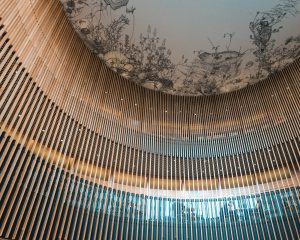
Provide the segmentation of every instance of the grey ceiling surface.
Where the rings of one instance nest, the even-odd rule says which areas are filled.
[[[282,69],[300,56],[300,15],[298,11],[300,7],[299,0],[255,0],[251,1],[233,0],[205,0],[201,1],[187,0],[82,0],[61,0],[68,17],[77,32],[89,48],[103,60],[110,68],[141,86],[171,94],[195,96],[225,93],[243,88],[266,78],[271,74]]]

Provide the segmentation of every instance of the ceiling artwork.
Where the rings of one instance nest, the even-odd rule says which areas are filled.
[[[280,70],[300,57],[300,27],[299,0],[254,0],[250,1],[232,0],[205,0],[201,1],[187,0],[126,0],[61,0],[68,17],[79,35],[90,49],[102,59],[112,69],[124,77],[133,81],[137,84],[149,88],[171,94],[194,96],[220,94],[240,89],[264,79],[271,74]]]

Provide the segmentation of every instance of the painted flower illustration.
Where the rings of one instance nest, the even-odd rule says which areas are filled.
[[[128,6],[127,5],[129,1],[130,0],[104,0],[107,5],[111,5],[109,6],[114,10],[115,10],[124,6]]]
[[[210,95],[234,91],[264,79],[271,74],[282,69],[300,56],[300,44],[298,35],[282,36],[286,25],[285,20],[290,17],[294,17],[299,13],[296,6],[300,4],[300,0],[271,0],[280,2],[271,8],[262,11],[258,11],[247,20],[248,24],[245,28],[247,44],[237,45],[243,37],[243,33],[237,32],[231,32],[219,33],[223,38],[210,39],[210,36],[206,36],[211,46],[210,50],[199,45],[193,46],[194,51],[182,52],[181,59],[178,51],[185,51],[185,49],[174,49],[178,42],[174,46],[174,39],[168,40],[163,32],[161,36],[157,35],[156,25],[146,28],[140,20],[138,2],[130,1],[135,5],[129,6],[129,0],[61,0],[69,17],[74,25],[76,30],[84,40],[87,46],[109,66],[112,70],[142,86],[167,93],[181,95]]]

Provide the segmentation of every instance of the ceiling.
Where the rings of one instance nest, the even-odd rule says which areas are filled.
[[[137,84],[149,88],[171,94],[194,96],[219,94],[237,90],[267,78],[271,74],[280,70],[300,56],[300,15],[298,11],[300,7],[299,0],[255,0],[251,1],[231,0],[205,0],[201,1],[187,0],[183,2],[179,0],[74,0],[61,0],[68,17],[76,30],[87,46],[96,54],[112,69],[124,77],[133,81]]]

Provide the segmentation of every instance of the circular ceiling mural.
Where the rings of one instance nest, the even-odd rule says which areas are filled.
[[[61,0],[67,14],[75,29],[90,49],[102,59],[116,72],[142,86],[167,93],[179,95],[209,95],[223,93],[237,90],[266,78],[270,74],[280,70],[300,56],[300,15],[298,11],[300,0],[254,0],[250,1],[232,0],[205,0],[201,1],[187,0],[150,0]]]

